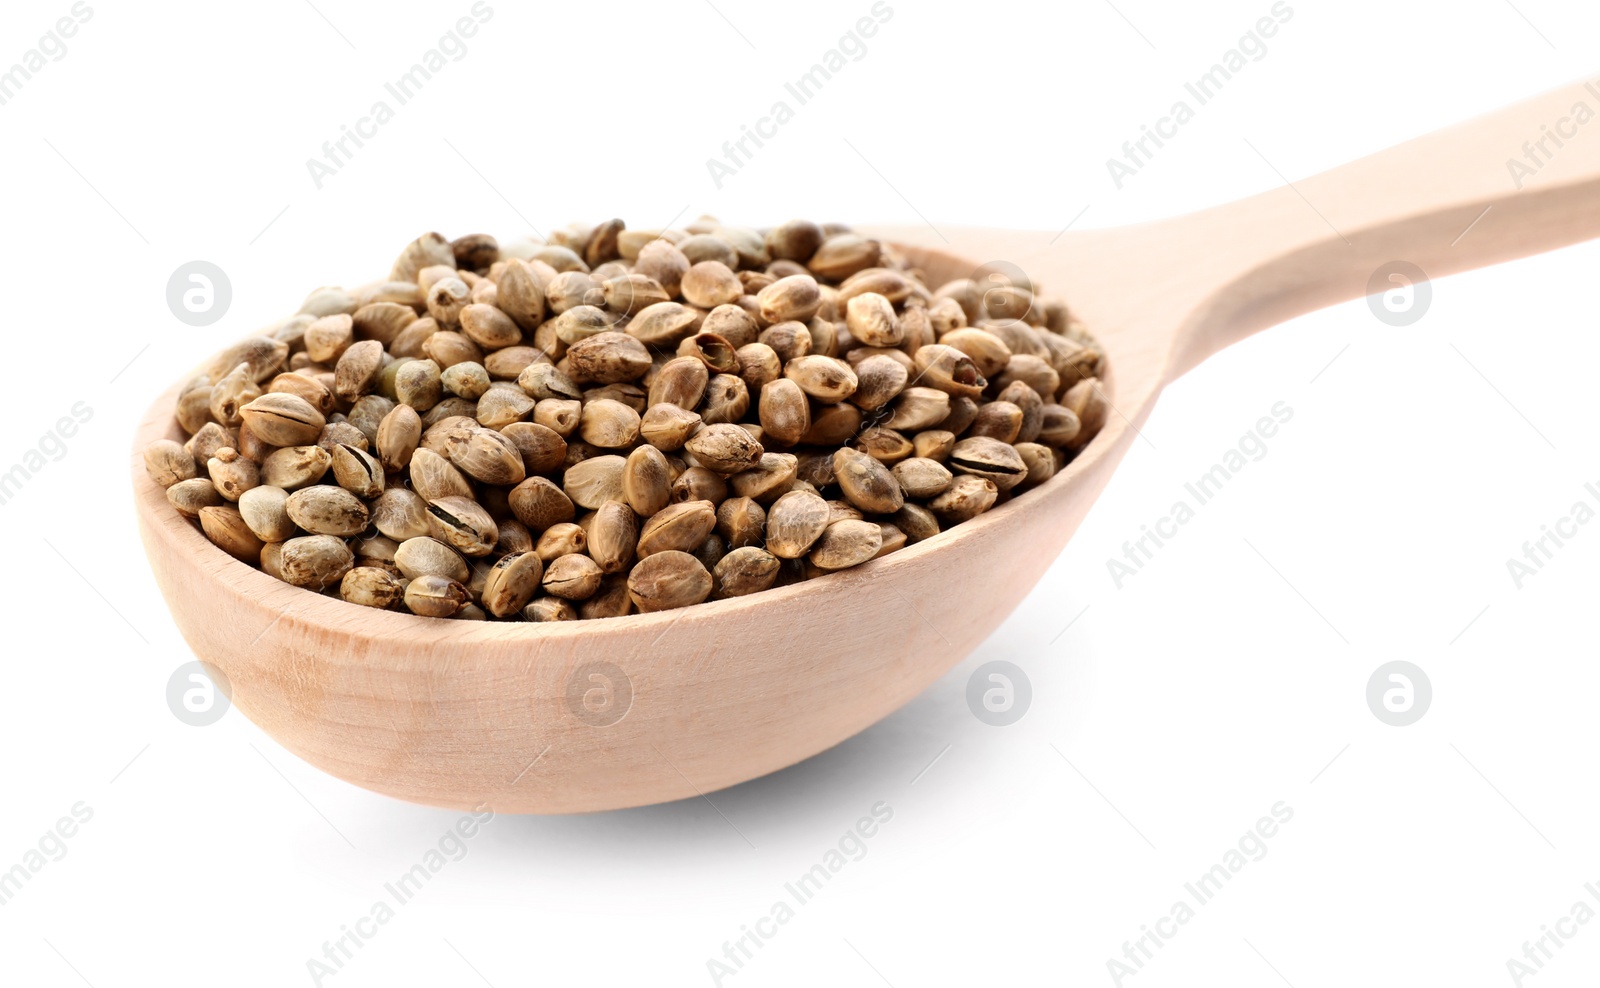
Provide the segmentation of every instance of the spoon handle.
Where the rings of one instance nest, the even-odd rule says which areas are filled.
[[[1315,309],[1405,285],[1389,277],[1392,262],[1406,262],[1430,279],[1542,252],[1600,236],[1600,74],[1254,197],[1143,229],[1186,251],[1182,286],[1194,292],[1195,305],[1176,342],[1167,378],[1176,377],[1209,355],[1254,332]]]

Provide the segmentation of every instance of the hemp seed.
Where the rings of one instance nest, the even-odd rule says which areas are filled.
[[[159,440],[146,449],[144,457],[147,471],[152,480],[164,489],[169,488],[181,481],[195,478],[197,471],[195,458],[183,446],[172,440]]]
[[[698,559],[686,552],[670,550],[654,554],[640,561],[628,574],[627,588],[634,605],[643,613],[688,606],[706,600],[714,586],[712,576]]]

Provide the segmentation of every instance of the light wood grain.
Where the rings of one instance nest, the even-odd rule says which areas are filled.
[[[1505,162],[1580,99],[1600,105],[1595,94],[1576,84],[1251,199],[1145,227],[1063,234],[920,227],[873,231],[905,248],[936,283],[997,259],[1017,264],[1053,294],[1062,294],[1109,352],[1108,390],[1117,411],[1089,449],[1049,483],[975,520],[854,570],[744,598],[651,615],[551,624],[446,622],[375,611],[295,589],[226,556],[173,511],[143,470],[140,452],[157,437],[181,438],[171,420],[175,391],[158,398],[138,432],[133,467],[138,516],[150,561],[177,625],[196,654],[227,674],[237,707],[292,752],[343,780],[406,800],[461,809],[485,803],[500,812],[560,813],[604,810],[697,796],[780,769],[835,745],[897,709],[960,661],[1008,615],[1060,552],[1105,485],[1165,384],[1218,350],[1260,329],[1319,307],[1362,296],[1374,268],[1393,259],[1411,261],[1434,278],[1582,241],[1600,234],[1600,133],[1581,133],[1518,191]],[[622,669],[634,697],[626,716],[608,727],[591,726],[571,713],[567,694],[575,673],[597,661]]]

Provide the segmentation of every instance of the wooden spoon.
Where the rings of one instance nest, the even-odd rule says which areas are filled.
[[[1580,130],[1518,189],[1507,163],[1582,102],[1600,106],[1600,91],[1573,85],[1259,196],[1189,216],[1133,228],[1065,234],[914,228],[873,231],[904,248],[935,285],[997,259],[1014,264],[1070,305],[1108,352],[1111,421],[1084,453],[1047,484],[952,530],[853,570],[755,595],[656,614],[550,624],[437,621],[366,609],[288,586],[222,553],[173,510],[142,468],[141,450],[158,437],[181,438],[173,422],[175,389],[156,402],[137,434],[133,480],[146,550],[176,622],[196,654],[226,674],[234,704],[290,751],[341,779],[406,800],[458,809],[486,805],[500,812],[565,813],[635,806],[705,794],[783,768],[835,745],[893,712],[960,661],[1012,611],[1065,545],[1128,448],[1163,386],[1213,353],[1258,330],[1319,307],[1365,295],[1374,272],[1389,261],[1406,260],[1434,278],[1579,242],[1600,233],[1600,130]]]

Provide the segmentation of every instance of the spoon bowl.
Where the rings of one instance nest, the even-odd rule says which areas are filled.
[[[340,778],[409,801],[461,809],[486,805],[501,813],[568,813],[638,806],[704,794],[784,768],[841,742],[898,709],[972,651],[1020,602],[1064,546],[1126,447],[1111,425],[1065,471],[1037,489],[929,539],[847,571],[750,595],[669,611],[598,620],[543,623],[442,621],[364,608],[295,588],[222,553],[168,504],[163,490],[135,463],[138,513],[148,555],[178,627],[241,711],[292,753]],[[158,438],[181,439],[172,423],[175,390],[154,404],[136,442],[139,449]]]
[[[486,806],[503,813],[570,813],[636,806],[701,795],[778,770],[827,749],[894,712],[965,657],[1010,614],[1065,546],[1126,452],[1163,386],[1216,351],[1260,329],[1324,305],[1360,297],[1391,262],[1404,261],[1435,277],[1571,244],[1600,234],[1600,135],[1581,135],[1519,189],[1508,176],[1504,158],[1593,91],[1574,85],[1250,199],[1156,224],[1112,230],[1056,233],[909,227],[869,231],[902,249],[934,285],[997,261],[1015,266],[1068,304],[1107,352],[1106,392],[1113,409],[1101,434],[1052,480],[966,523],[854,569],[752,595],[670,611],[591,621],[544,623],[438,621],[364,608],[289,586],[224,554],[173,509],[142,467],[142,449],[157,438],[183,439],[172,418],[177,388],[158,399],[137,431],[133,471],[138,519],[150,562],[178,627],[197,656],[217,670],[235,705],[289,751],[341,779],[403,800],[458,809]]]

